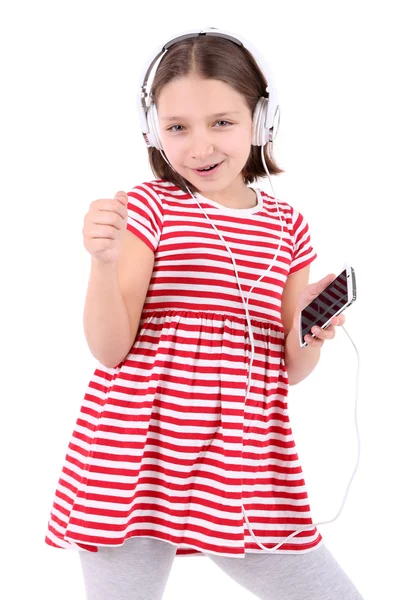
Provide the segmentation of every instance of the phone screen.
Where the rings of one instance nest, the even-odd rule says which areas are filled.
[[[301,339],[304,340],[304,336],[310,333],[314,325],[322,326],[328,321],[342,308],[349,304],[347,274],[347,270],[345,270],[306,307],[302,310],[301,317]]]

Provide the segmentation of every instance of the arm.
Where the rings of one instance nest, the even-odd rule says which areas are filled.
[[[285,365],[288,372],[289,384],[295,385],[307,377],[314,369],[319,361],[321,348],[309,346],[301,349],[299,341],[298,327],[296,309],[298,297],[301,291],[308,286],[310,269],[309,265],[288,276],[285,284],[282,299],[282,320],[285,332]]]
[[[127,355],[133,346],[136,337],[143,308],[152,275],[154,264],[154,254],[148,245],[130,231],[126,230],[122,239],[119,258],[116,264],[103,264],[96,260],[92,259],[89,283],[87,291],[83,320],[85,336],[92,355],[107,367],[112,368],[119,364]]]

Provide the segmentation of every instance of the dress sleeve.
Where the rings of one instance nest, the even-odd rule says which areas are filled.
[[[127,193],[128,197],[127,212],[128,210],[127,229],[140,238],[155,252],[159,244],[164,218],[164,212],[161,198],[150,183],[146,182],[136,186]]]
[[[298,211],[292,208],[292,228],[293,248],[292,259],[290,264],[289,275],[305,267],[315,260],[317,255],[312,246],[309,226],[304,216]]]

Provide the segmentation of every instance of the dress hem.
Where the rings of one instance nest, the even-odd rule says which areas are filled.
[[[195,556],[205,556],[209,554],[220,556],[236,558],[243,558],[245,554],[256,554],[267,553],[262,549],[251,549],[246,548],[236,552],[217,552],[209,550],[204,550],[199,547],[188,544],[186,546],[180,546],[176,543],[158,536],[148,535],[134,535],[124,540],[122,544],[117,545],[109,544],[96,544],[80,543],[73,540],[67,536],[63,538],[57,538],[62,542],[71,546],[58,546],[53,540],[46,536],[45,543],[50,546],[59,549],[66,549],[71,551],[86,552],[98,552],[98,547],[118,548],[124,545],[128,540],[138,537],[160,540],[177,548],[176,557]],[[319,533],[318,541],[308,548],[296,550],[277,550],[271,554],[291,554],[298,555],[313,551],[325,541]],[[96,550],[90,550],[89,547],[96,548]]]

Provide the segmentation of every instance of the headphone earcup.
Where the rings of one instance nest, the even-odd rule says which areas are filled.
[[[156,105],[152,102],[147,110],[146,119],[147,119],[148,129],[149,132],[147,137],[150,145],[156,148],[161,151],[163,148],[160,138],[160,133],[158,116],[157,109]]]
[[[265,124],[267,115],[268,104],[269,102],[268,98],[260,97],[255,108],[253,117],[252,128],[252,145],[257,146],[261,146],[265,145],[268,141],[272,141],[272,137],[270,129],[265,128]]]

